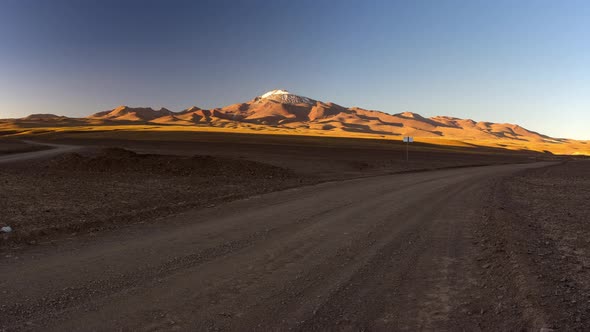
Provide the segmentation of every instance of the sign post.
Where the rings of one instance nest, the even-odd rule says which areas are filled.
[[[409,136],[404,136],[402,141],[406,143],[406,161],[409,161],[409,143],[415,142],[414,141],[413,137]]]

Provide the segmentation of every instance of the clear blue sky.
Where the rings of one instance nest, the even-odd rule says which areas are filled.
[[[33,113],[47,112],[73,116],[83,116],[119,105],[163,107],[178,111],[192,105],[206,108],[217,107],[248,100],[271,89],[282,88],[298,94],[347,106],[358,106],[393,113],[412,111],[426,116],[447,115],[483,121],[510,122],[553,136],[590,139],[590,0],[491,0],[321,1],[223,1],[169,1],[0,0],[0,117],[18,117]]]

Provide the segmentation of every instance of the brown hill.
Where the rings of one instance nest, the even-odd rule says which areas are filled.
[[[56,126],[77,125],[83,123],[90,125],[136,124],[149,124],[183,126],[205,126],[229,128],[245,128],[254,126],[259,130],[263,128],[310,135],[324,134],[336,136],[357,135],[376,135],[388,137],[414,136],[425,141],[435,139],[456,140],[470,144],[505,147],[515,149],[528,149],[540,151],[556,151],[560,153],[587,153],[587,142],[554,138],[531,131],[517,125],[475,121],[445,116],[438,116],[427,118],[415,113],[407,112],[392,114],[355,107],[348,108],[332,103],[320,101],[292,94],[284,90],[273,90],[249,101],[209,110],[205,110],[194,106],[179,112],[173,112],[164,108],[157,110],[145,107],[136,108],[125,106],[97,113],[82,119],[73,119],[46,114],[32,115],[26,118],[13,121],[14,126],[32,127],[37,122],[52,122]],[[576,149],[563,147],[576,145]]]
[[[53,114],[38,113],[40,114],[32,114],[26,117],[20,119],[24,120],[28,120],[33,121],[37,120],[39,121],[48,120],[52,120],[67,119],[67,117]]]
[[[167,116],[174,115],[172,111],[162,108],[159,110],[155,110],[151,108],[133,108],[126,106],[120,106],[114,109],[96,113],[88,117],[92,119],[117,120],[130,121],[150,121]]]

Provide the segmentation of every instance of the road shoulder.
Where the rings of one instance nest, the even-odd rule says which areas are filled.
[[[473,307],[478,305],[482,307],[477,314],[483,329],[517,330],[546,328],[564,330],[583,330],[590,325],[590,268],[590,226],[589,222],[590,207],[587,203],[590,198],[590,162],[569,162],[563,164],[537,169],[530,169],[497,181],[485,217],[481,223],[475,243],[479,249],[478,263],[481,275],[480,294],[485,300],[474,301]]]

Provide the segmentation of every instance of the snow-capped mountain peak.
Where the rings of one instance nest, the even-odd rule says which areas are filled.
[[[267,98],[273,95],[286,95],[290,94],[288,91],[279,89],[277,90],[273,90],[266,93],[261,96],[261,98]]]
[[[316,103],[316,101],[306,97],[295,95],[290,93],[286,90],[279,89],[277,90],[273,90],[266,93],[260,96],[258,100],[267,99],[273,100],[285,104],[305,104],[312,105]]]

